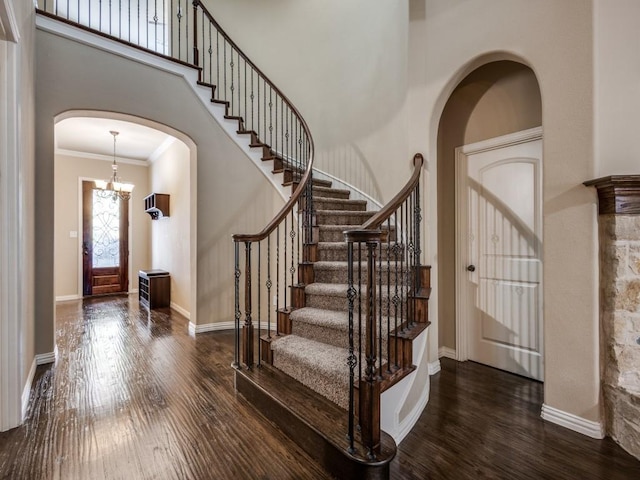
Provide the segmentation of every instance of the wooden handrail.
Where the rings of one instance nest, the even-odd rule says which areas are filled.
[[[413,158],[414,166],[414,171],[409,181],[396,196],[362,226],[360,230],[374,230],[379,228],[402,204],[409,196],[418,184],[420,179],[421,170],[424,163],[424,159],[421,153],[416,153]]]

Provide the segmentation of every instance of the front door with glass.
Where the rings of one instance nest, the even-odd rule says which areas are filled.
[[[128,292],[128,201],[123,201],[111,191],[100,190],[95,188],[94,182],[83,181],[83,296]]]

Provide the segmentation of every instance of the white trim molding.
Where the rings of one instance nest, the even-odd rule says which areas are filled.
[[[56,362],[55,361],[57,356],[57,345],[54,351],[42,354],[36,354],[32,363],[24,386],[22,391],[21,404],[21,412],[23,422],[26,417],[28,411],[31,389],[35,375],[37,365],[38,366]]]
[[[77,294],[72,294],[74,295],[68,295],[56,296],[55,299],[56,302],[63,302],[67,301],[78,300],[82,298],[83,297]]]
[[[41,354],[37,354],[35,357],[35,361],[38,366],[53,363],[55,363],[57,356],[57,346],[56,346],[54,351],[52,352],[45,353]]]
[[[32,363],[24,386],[22,391],[21,404],[21,414],[22,422],[26,417],[27,413],[29,404],[29,400],[31,391],[31,388],[35,374],[37,362],[35,356]]]
[[[18,43],[20,38],[18,26],[13,9],[11,0],[0,0],[0,41],[4,40],[15,43]]]
[[[193,336],[202,333],[214,331],[226,330],[230,330],[235,328],[235,322],[233,321],[220,322],[216,323],[211,323],[196,325],[190,321],[189,324],[189,334]]]
[[[437,361],[431,362],[428,365],[429,375],[431,376],[436,374],[440,372],[441,370],[441,365],[439,360],[435,360]]]
[[[443,358],[442,357],[451,359],[456,360],[457,360],[457,354],[455,349],[452,349],[444,346],[439,348],[438,354],[439,358]]]
[[[567,412],[562,411],[544,404],[542,404],[541,416],[544,420],[561,426],[595,439],[601,439],[605,436],[603,424],[600,422],[591,421]]]

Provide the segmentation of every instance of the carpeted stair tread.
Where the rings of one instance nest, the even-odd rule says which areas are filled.
[[[366,200],[356,200],[336,198],[314,198],[314,206],[317,211],[365,211],[367,206]]]
[[[348,407],[348,379],[349,371],[346,363],[348,354],[346,349],[323,343],[294,335],[286,335],[278,338],[272,342],[271,347],[274,353],[274,366],[285,373],[344,408]]]
[[[337,210],[324,210],[318,209],[314,212],[319,225],[349,225],[350,228],[356,228],[361,225],[367,220],[374,216],[376,212],[370,211],[359,211]]]
[[[313,189],[314,194],[314,198],[339,198],[348,199],[351,193],[349,190],[318,186],[314,186]]]
[[[308,307],[295,310],[291,313],[290,318],[292,321],[292,333],[297,336],[302,337],[343,348],[348,348],[348,330],[349,316],[347,311],[338,311]],[[395,324],[394,319],[389,319],[383,316],[381,321],[384,334],[383,339],[384,350],[386,353],[387,338],[387,322],[392,330]],[[357,350],[358,346],[357,334],[354,337],[354,344]],[[357,311],[354,317],[354,322],[358,322]]]
[[[348,282],[348,261],[319,261],[314,263],[315,281],[319,283],[332,283],[343,284]],[[395,263],[390,264],[385,260],[379,265],[376,259],[376,281],[382,285],[400,283],[402,283],[400,276],[396,279],[394,274],[389,275],[389,272],[394,272],[395,268]],[[368,270],[368,264],[366,260],[360,261],[360,272],[364,278]],[[357,281],[359,270],[359,265],[357,261],[354,261],[353,269],[354,281]]]
[[[344,240],[340,242],[318,242],[318,255],[319,261],[326,262],[346,262],[347,258],[347,244]],[[382,251],[382,258],[385,263],[388,257],[392,263],[395,262],[395,256],[392,249],[389,253],[387,250],[387,244],[384,244]],[[400,245],[401,249],[399,250],[397,262],[404,262],[404,246]],[[397,244],[393,242],[388,246],[392,248]]]

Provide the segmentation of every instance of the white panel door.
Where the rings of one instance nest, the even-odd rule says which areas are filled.
[[[459,178],[458,201],[464,216],[458,223],[462,240],[459,244],[459,274],[462,278],[460,293],[465,318],[458,326],[466,329],[468,359],[543,381],[542,282],[542,202],[541,195],[542,141],[541,137],[515,143],[506,136],[501,146],[499,139],[489,143],[497,146],[487,148],[488,142],[462,147],[463,154],[458,156]]]

